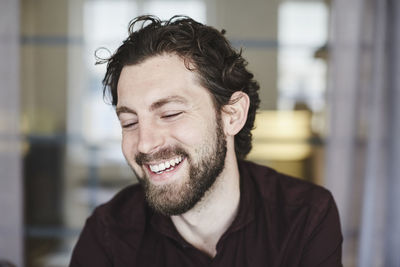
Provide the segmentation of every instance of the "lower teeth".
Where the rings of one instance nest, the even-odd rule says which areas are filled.
[[[156,172],[156,174],[160,174],[164,172],[168,172],[173,170],[175,168],[173,167],[169,167],[171,168],[162,171]]]

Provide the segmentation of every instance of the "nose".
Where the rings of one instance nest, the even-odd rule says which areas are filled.
[[[148,122],[144,123],[140,123],[139,128],[139,138],[137,146],[139,152],[147,154],[155,151],[160,147],[162,147],[165,141],[165,136],[162,129],[158,128],[153,124]]]

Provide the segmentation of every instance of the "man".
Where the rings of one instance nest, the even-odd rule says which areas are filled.
[[[337,210],[333,199],[329,192],[322,188],[278,173],[274,170],[242,160],[251,149],[251,131],[259,102],[258,91],[259,87],[245,67],[247,62],[230,45],[221,32],[186,17],[175,17],[168,21],[160,21],[157,17],[145,16],[135,19],[131,24],[129,30],[130,35],[107,62],[107,72],[103,81],[105,93],[110,92],[122,129],[122,148],[124,156],[141,183],[123,190],[107,203],[97,208],[87,221],[73,254],[70,266],[308,266],[341,266],[341,248],[342,238]]]

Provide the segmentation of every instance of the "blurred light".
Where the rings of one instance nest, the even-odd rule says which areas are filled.
[[[298,160],[302,160],[309,156],[311,152],[311,147],[308,142],[312,135],[310,123],[311,113],[307,111],[261,111],[256,115],[255,128],[252,132],[253,136],[253,148],[247,158],[251,160],[259,161],[272,160],[287,161]]]

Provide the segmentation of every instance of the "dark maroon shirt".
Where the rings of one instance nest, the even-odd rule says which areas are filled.
[[[248,267],[266,266],[277,267],[302,266],[306,267],[321,266],[342,266],[341,261],[342,238],[337,208],[331,194],[321,187],[279,173],[269,168],[240,160],[239,165],[241,184],[241,195],[238,213],[232,224],[217,243],[217,255],[211,258],[188,243],[179,235],[170,218],[153,212],[146,204],[143,191],[139,184],[125,188],[109,202],[97,208],[88,219],[73,253],[70,266],[98,267],[109,266],[121,267],[130,266],[174,266],[211,266]]]

